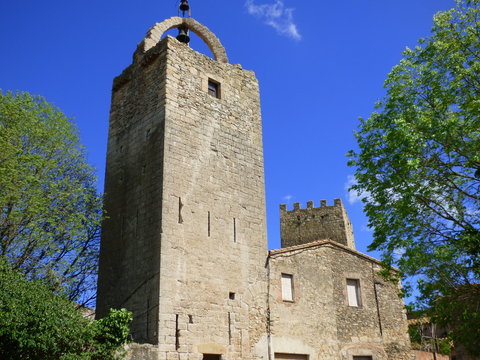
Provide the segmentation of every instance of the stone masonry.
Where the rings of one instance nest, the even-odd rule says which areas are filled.
[[[407,331],[406,316],[402,300],[398,295],[400,289],[397,285],[386,282],[376,274],[381,269],[378,261],[334,241],[322,240],[309,243],[271,251],[269,258],[269,266],[270,292],[269,303],[272,345],[277,353],[287,353],[306,354],[311,359],[334,360],[351,360],[353,356],[370,356],[376,360],[393,359],[397,360],[412,359]],[[284,301],[282,297],[280,277],[284,273],[293,275],[294,298],[292,302]],[[349,306],[347,299],[347,279],[355,279],[359,280],[360,302],[359,306]]]
[[[134,343],[127,348],[128,360],[357,360],[406,360],[411,358],[404,311],[397,284],[385,283],[377,274],[380,266],[378,261],[356,251],[351,224],[340,200],[328,207],[324,200],[316,209],[311,201],[304,210],[296,203],[293,210],[281,207],[282,249],[267,251],[262,136],[259,89],[254,73],[228,63],[226,51],[212,32],[193,19],[173,17],[152,27],[134,52],[133,62],[113,83],[105,182],[105,207],[108,217],[103,223],[97,302],[97,317],[105,316],[109,308],[127,308],[135,314],[131,330]],[[184,25],[202,38],[211,49],[215,59],[199,54],[170,36],[161,39],[165,30]],[[358,304],[351,305],[351,281],[358,287]]]
[[[110,307],[125,307],[134,312],[132,335],[136,342],[156,344],[162,357],[178,359],[179,354],[189,354],[188,359],[202,358],[202,353],[228,353],[228,358],[253,358],[251,347],[265,331],[266,281],[264,265],[267,254],[261,124],[258,85],[253,73],[238,66],[214,61],[190,49],[173,38],[168,37],[139,57],[114,81],[110,121],[105,190],[105,208],[110,217],[104,222],[100,264],[97,311],[101,318]],[[220,85],[220,99],[208,94],[209,79]]]
[[[311,242],[320,239],[330,239],[353,249],[355,249],[355,244],[353,238],[353,229],[351,223],[340,199],[334,199],[334,206],[327,206],[326,200],[321,200],[321,207],[314,207],[313,201],[307,201],[307,208],[301,209],[299,203],[294,203],[294,209],[288,212],[285,204],[280,205],[281,243],[282,247],[287,247]]]

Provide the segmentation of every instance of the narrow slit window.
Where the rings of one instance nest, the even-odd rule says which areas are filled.
[[[208,211],[208,223],[207,227],[208,237],[210,237],[211,230],[211,226],[210,211]]]
[[[180,337],[179,322],[179,316],[180,315],[176,314],[176,322],[175,339],[175,346],[176,350],[178,350],[180,346],[179,337]]]
[[[228,329],[229,341],[229,345],[233,344],[232,343],[232,325],[231,314],[232,313],[228,312]]]
[[[347,279],[347,295],[348,305],[354,307],[360,307],[361,305],[360,290],[360,281],[357,279]]]
[[[220,99],[221,97],[221,91],[220,93],[221,88],[220,83],[217,82],[211,79],[209,79],[208,82],[208,94],[212,96],[213,97]]]
[[[236,218],[233,218],[233,242],[235,243],[237,242],[236,233]]]
[[[294,299],[293,294],[293,275],[289,274],[286,274],[282,273],[281,278],[282,296],[282,300],[284,301],[288,301],[293,302]]]
[[[182,224],[183,223],[182,212],[183,204],[181,198],[182,197],[179,197],[178,210],[178,223]]]

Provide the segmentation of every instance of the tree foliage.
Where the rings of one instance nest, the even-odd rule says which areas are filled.
[[[111,311],[105,318],[97,321],[89,321],[82,316],[77,307],[64,296],[52,292],[49,285],[39,280],[27,280],[24,275],[12,269],[10,265],[0,256],[0,359],[37,360],[94,360],[117,359],[121,358],[122,353],[117,350],[126,342],[132,315],[126,310]]]
[[[95,288],[99,242],[99,226],[101,218],[101,200],[96,191],[94,174],[92,169],[87,163],[82,149],[79,145],[77,133],[72,123],[63,113],[40,97],[24,93],[0,93],[0,255],[6,256],[10,264],[31,279],[46,279],[56,288],[66,288],[69,299],[87,301],[86,296]]]
[[[381,250],[387,265],[398,265],[405,275],[416,275],[421,295],[418,305],[432,309],[432,314],[455,314],[463,306],[459,300],[478,303],[479,295],[474,286],[480,279],[480,18],[479,1],[458,0],[456,8],[436,14],[430,38],[422,39],[415,49],[406,49],[403,59],[392,70],[385,83],[387,94],[368,119],[361,119],[360,129],[356,134],[359,150],[350,152],[350,164],[356,167],[356,184],[352,189],[363,195],[364,208],[374,232],[374,240],[369,249]],[[469,329],[454,326],[450,334],[465,343],[478,341],[478,323]],[[455,295],[460,289],[472,295],[460,297]],[[478,316],[480,310],[472,306],[472,317]],[[443,295],[452,301],[436,301]],[[437,319],[448,320],[445,316]]]

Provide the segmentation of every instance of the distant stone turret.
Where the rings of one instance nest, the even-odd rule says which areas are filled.
[[[306,209],[301,209],[299,203],[294,203],[294,209],[288,212],[286,204],[280,205],[281,239],[281,246],[286,247],[308,243],[318,240],[327,239],[335,241],[351,248],[355,249],[353,230],[352,226],[344,207],[340,199],[334,199],[334,206],[327,206],[326,200],[321,200],[321,207],[314,207],[313,201],[308,201]]]

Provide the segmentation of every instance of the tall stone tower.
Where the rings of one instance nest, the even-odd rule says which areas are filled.
[[[132,63],[113,81],[105,185],[105,208],[108,217],[103,224],[97,303],[97,317],[103,317],[110,308],[126,308],[134,312],[132,334],[135,342],[153,344],[160,359],[254,359],[253,349],[266,328],[267,279],[264,266],[267,252],[263,159],[259,89],[254,73],[228,63],[225,51],[219,41],[208,29],[191,18],[173,17],[152,27],[135,52]],[[172,28],[189,29],[205,41],[213,53],[215,60],[194,51],[184,44],[171,37],[162,38],[163,33]]]

